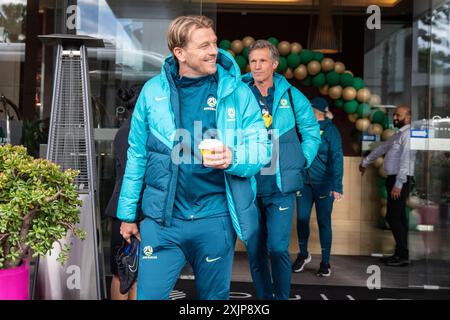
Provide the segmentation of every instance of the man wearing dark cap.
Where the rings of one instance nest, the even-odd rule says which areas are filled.
[[[294,272],[301,272],[306,264],[311,262],[311,256],[308,251],[309,226],[312,206],[315,205],[322,251],[322,259],[316,276],[327,277],[331,275],[330,257],[332,237],[331,216],[334,200],[340,200],[343,196],[343,188],[342,184],[343,172],[343,154],[340,134],[337,128],[331,121],[332,115],[328,108],[328,103],[326,98],[318,97],[311,100],[313,109],[320,126],[321,143],[316,157],[311,165],[304,173],[305,186],[297,195],[297,229],[300,251],[297,258],[292,267]]]

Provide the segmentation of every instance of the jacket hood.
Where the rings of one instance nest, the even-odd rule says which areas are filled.
[[[241,73],[239,67],[232,56],[228,52],[224,50],[219,48],[219,50],[216,63],[217,67],[218,77],[218,98],[220,99],[230,94],[235,90],[239,83],[241,79]],[[170,85],[168,84],[172,82],[167,75],[174,74],[178,74],[178,64],[174,59],[173,55],[169,55],[165,60],[162,67],[161,74],[163,77],[165,85]]]
[[[283,94],[292,86],[287,80],[286,78],[278,73],[275,72],[273,75],[274,85],[276,89],[276,91],[280,91]],[[245,73],[247,74],[242,75],[242,81],[248,85],[254,81],[253,77],[251,72]]]
[[[292,85],[289,83],[285,77],[276,72],[273,75],[274,86],[275,88],[274,102],[274,106],[278,105],[279,102],[281,98]],[[242,76],[242,81],[248,85],[249,85],[254,81],[251,72],[247,73]]]

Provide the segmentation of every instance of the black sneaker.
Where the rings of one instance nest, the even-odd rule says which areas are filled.
[[[406,258],[404,258],[396,256],[396,257],[393,258],[385,262],[385,265],[389,266],[398,267],[408,266],[410,263],[410,261]]]
[[[138,273],[139,257],[139,249],[140,245],[139,241],[136,237],[132,236],[131,239],[131,243],[129,244],[124,240],[121,248],[119,249],[115,258],[117,265],[118,275],[120,282],[120,294],[126,294],[130,290],[137,278]]]
[[[320,267],[316,275],[320,277],[329,277],[331,274],[331,268],[330,264],[324,264],[322,261],[320,264]]]
[[[305,265],[311,262],[311,256],[309,253],[307,257],[301,256],[299,253],[298,255],[293,265],[292,264],[292,269],[294,273],[298,273],[302,271]]]
[[[398,257],[395,253],[394,255],[386,256],[384,256],[380,258],[380,262],[386,263],[387,262],[394,259],[394,260]]]

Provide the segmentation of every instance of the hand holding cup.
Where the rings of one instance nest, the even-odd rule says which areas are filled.
[[[209,167],[217,169],[227,169],[232,162],[233,157],[232,155],[232,151],[227,147],[220,141],[216,139],[205,139],[200,143],[199,148],[201,151],[203,159],[203,164],[205,167]]]

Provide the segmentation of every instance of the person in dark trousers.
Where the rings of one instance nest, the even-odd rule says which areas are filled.
[[[112,218],[111,245],[110,264],[111,272],[113,276],[111,284],[110,292],[112,300],[136,300],[136,282],[127,294],[121,294],[119,289],[120,285],[118,274],[117,264],[115,258],[120,247],[122,246],[123,238],[120,233],[120,228],[121,222],[117,217],[117,207],[125,169],[127,160],[128,142],[128,138],[130,130],[131,115],[142,87],[141,85],[133,85],[128,89],[124,88],[120,88],[117,93],[118,98],[123,102],[123,105],[130,113],[129,117],[123,122],[116,134],[113,145],[113,150],[115,161],[115,186],[111,197],[105,210],[105,214]]]
[[[322,251],[322,258],[317,275],[327,277],[331,275],[330,257],[332,240],[332,231],[331,218],[334,200],[341,200],[343,196],[343,188],[342,184],[343,172],[343,153],[340,133],[335,125],[331,121],[332,116],[328,109],[328,101],[320,96],[311,100],[316,118],[319,122],[320,128],[321,142],[318,153],[311,166],[304,171],[305,186],[297,195],[297,231],[299,243],[299,254],[292,267],[294,273],[302,271],[305,265],[311,261],[311,256],[308,251],[308,241],[310,232],[309,228],[311,212],[313,204],[315,205]]]
[[[260,299],[271,300],[269,299],[286,300],[290,297],[291,272],[291,261],[289,253],[290,235],[291,235],[296,192],[302,188],[302,171],[305,167],[309,167],[316,155],[320,140],[319,126],[315,117],[309,101],[300,91],[289,83],[285,77],[275,72],[279,62],[279,53],[275,46],[266,40],[258,40],[249,47],[249,59],[251,72],[243,76],[243,82],[248,84],[259,104],[268,133],[272,135],[273,147],[273,156],[271,164],[256,175],[257,189],[257,196],[256,201],[260,214],[261,224],[259,241],[251,242],[247,247],[250,266],[257,294]]]
[[[389,266],[409,266],[408,236],[408,221],[406,213],[406,201],[414,185],[413,171],[413,167],[410,163],[410,134],[411,112],[410,107],[406,106],[398,106],[395,110],[393,117],[394,126],[399,129],[395,134],[376,148],[366,157],[363,160],[358,168],[363,176],[367,166],[381,156],[385,155],[383,167],[388,176],[386,180],[386,186],[388,195],[386,219],[390,227],[394,237],[396,245],[394,254],[388,257],[384,257],[380,260]]]

